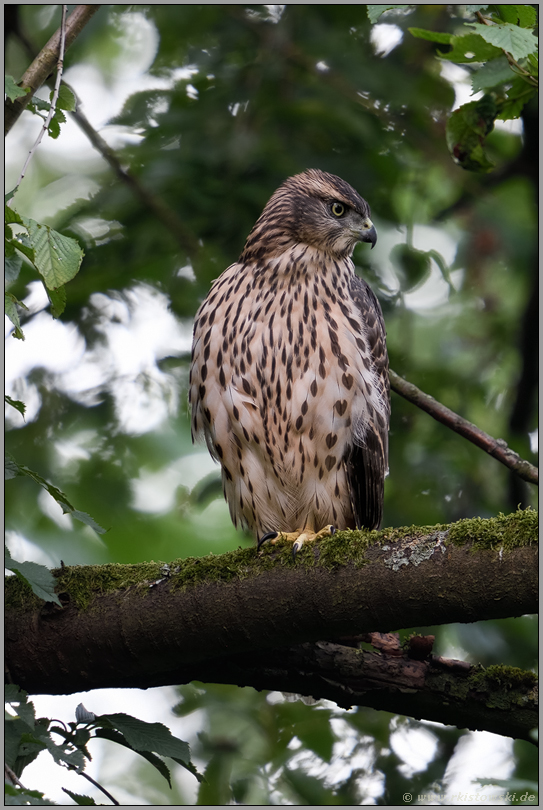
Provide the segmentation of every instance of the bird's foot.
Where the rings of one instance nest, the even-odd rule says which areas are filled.
[[[292,551],[293,559],[306,542],[312,542],[323,537],[331,536],[335,533],[335,529],[333,525],[328,525],[316,533],[311,529],[307,528],[293,532],[277,532],[273,531],[265,534],[259,539],[257,546],[259,550],[263,543],[269,541],[272,545],[281,542],[288,542],[293,544]]]

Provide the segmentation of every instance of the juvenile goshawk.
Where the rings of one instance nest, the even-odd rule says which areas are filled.
[[[356,275],[351,256],[356,242],[377,242],[367,202],[348,184],[335,175],[312,169],[288,179],[272,196],[250,234],[240,258],[216,280],[195,319],[189,398],[192,411],[192,440],[204,435],[210,452],[222,467],[223,489],[234,524],[251,530],[259,541],[285,539],[294,543],[294,554],[308,540],[348,528],[377,528],[381,522],[384,480],[388,464],[389,386],[385,330],[380,304],[367,284]]]

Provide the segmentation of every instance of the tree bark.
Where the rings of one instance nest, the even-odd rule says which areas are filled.
[[[56,66],[58,60],[60,48],[60,27],[43,48],[26,71],[19,83],[21,87],[31,88],[29,93],[12,101],[8,98],[5,102],[5,117],[4,124],[6,136],[21,114],[28,105],[36,91],[43,85]],[[72,44],[85,26],[100,7],[99,3],[91,5],[77,5],[68,18],[66,28],[66,49]]]
[[[388,711],[396,711],[450,723],[455,710],[446,707],[443,698],[427,694],[428,658],[416,681],[407,684],[388,670],[383,684],[368,692],[367,670],[375,661],[359,655],[360,651],[325,656],[323,664],[321,640],[377,631],[517,616],[537,612],[537,513],[528,510],[487,520],[465,520],[454,524],[368,532],[343,532],[303,549],[294,562],[289,548],[273,546],[175,561],[167,570],[158,563],[70,567],[55,570],[62,608],[35,598],[24,583],[12,576],[6,582],[6,663],[9,680],[30,693],[64,694],[104,687],[148,687],[197,680],[241,683],[260,689],[278,689],[384,708],[383,695],[389,692]],[[359,668],[353,683],[352,655]],[[310,644],[294,653],[286,648]]]

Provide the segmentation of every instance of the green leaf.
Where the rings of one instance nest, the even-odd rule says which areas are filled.
[[[30,88],[22,88],[17,85],[13,77],[9,75],[5,75],[5,93],[12,102],[17,98],[27,95],[30,91]]]
[[[79,270],[84,254],[76,240],[64,236],[46,225],[39,224],[33,219],[23,218],[24,223],[28,230],[30,243],[35,253],[34,265],[43,278],[48,289],[55,290],[73,278]]]
[[[5,395],[5,402],[17,410],[24,417],[26,406],[24,402],[12,399],[9,395]],[[9,476],[12,477],[14,476]]]
[[[499,104],[497,118],[501,120],[512,120],[520,117],[525,106],[531,98],[537,95],[537,88],[529,84],[522,77],[515,77],[510,88],[507,92],[505,101]]]
[[[485,62],[503,55],[502,51],[497,47],[487,42],[477,34],[467,34],[460,36],[452,36],[450,42],[452,49],[447,52],[437,51],[437,55],[441,58],[457,63]]]
[[[496,86],[512,80],[514,76],[506,56],[502,56],[489,61],[473,74],[471,80],[473,93],[483,90],[487,90]]]
[[[488,26],[477,23],[468,23],[466,24],[475,29],[476,33],[482,37],[486,42],[495,47],[500,48],[511,54],[515,60],[519,60],[537,51],[538,43],[536,38],[530,30],[523,29],[509,23],[498,25]]]
[[[98,728],[95,733],[96,737],[104,738],[121,745],[133,751],[141,756],[154,766],[165,779],[171,788],[171,774],[169,769],[163,760],[159,757],[151,752],[138,750],[128,743],[124,735],[114,729],[106,728]]]
[[[13,247],[25,255],[28,260],[32,263],[35,268],[35,254],[34,249],[30,246],[28,236],[25,234],[17,234],[14,238],[11,243]]]
[[[5,204],[5,223],[7,224],[16,223],[24,226],[25,224],[23,220],[16,210]],[[10,191],[11,197],[15,193],[14,189],[11,193]]]
[[[50,103],[36,96],[35,95],[30,103],[29,103],[28,107],[32,112],[36,113],[38,110],[48,112],[51,106]]]
[[[70,513],[72,517],[90,527],[99,534],[105,534],[108,530],[104,528],[95,521],[91,516],[86,513],[76,509],[73,509]]]
[[[469,4],[465,6],[468,13],[475,13],[476,11],[480,11],[488,8],[488,4]]]
[[[111,727],[121,732],[132,747],[139,752],[144,751],[151,751],[161,755],[178,759],[186,763],[190,763],[190,751],[188,743],[174,737],[166,726],[160,723],[148,723],[123,713],[100,715],[96,722],[104,723],[105,727]]]
[[[523,28],[529,28],[536,25],[537,17],[537,13],[533,6],[529,5],[514,5],[505,4],[496,6],[500,17],[504,22],[519,25]]]
[[[57,101],[57,109],[70,111],[71,112],[76,110],[76,99],[72,90],[66,84],[61,84]],[[52,100],[52,92],[50,97]]]
[[[388,10],[395,9],[408,9],[410,4],[385,5],[374,5],[368,4],[366,6],[369,19],[372,24],[376,23],[379,18],[382,14]]]
[[[57,596],[54,591],[56,581],[50,570],[43,566],[33,562],[21,562],[13,560],[6,548],[5,564],[5,568],[14,572],[20,579],[28,584],[36,595],[45,601],[54,603],[61,607],[62,606]]]
[[[51,313],[54,319],[60,317],[65,308],[67,299],[65,287],[64,285],[55,290],[48,290],[46,286],[46,290],[51,306]]]
[[[408,28],[408,30],[414,37],[443,44],[450,44],[454,37],[452,34],[435,32],[419,28]]]
[[[63,792],[65,792],[77,805],[82,806],[97,806],[94,800],[90,797],[83,795],[75,793],[66,788],[62,788]]]
[[[5,292],[5,314],[13,324],[15,328],[12,336],[18,339],[24,340],[24,334],[21,329],[19,315],[17,309],[17,305],[24,306],[15,296],[8,292]]]
[[[491,96],[487,95],[481,99],[464,105],[452,113],[447,122],[446,136],[449,149],[455,160],[463,169],[481,172],[487,172],[495,166],[485,155],[483,147],[486,136],[492,131],[497,111],[496,105]]]
[[[405,292],[418,288],[429,277],[431,269],[431,262],[427,252],[423,251],[417,250],[406,244],[398,244],[392,250],[390,256],[392,260],[399,268],[400,281],[402,290]]]
[[[45,798],[42,792],[14,786],[6,782],[5,785],[5,806],[22,806],[26,805],[37,806],[55,806],[55,803]]]
[[[12,240],[6,242],[5,251],[5,282],[6,286],[9,286],[17,280],[22,266],[22,258],[18,252],[16,252],[16,248]]]
[[[102,527],[98,524],[87,514],[75,509],[61,490],[48,482],[38,474],[23,465],[18,465],[19,474],[24,474],[31,478],[37,483],[49,492],[49,493],[60,505],[64,514],[70,514],[76,519],[91,527],[99,534],[104,534],[107,530]]]
[[[36,721],[34,704],[28,700],[28,693],[24,690],[20,689],[16,684],[5,684],[5,703],[8,703],[17,713],[18,718],[27,725],[30,731],[34,730]]]

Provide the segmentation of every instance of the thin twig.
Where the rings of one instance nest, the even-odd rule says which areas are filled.
[[[29,164],[34,154],[42,140],[56,111],[56,106],[58,99],[63,69],[65,47],[67,6],[62,4],[62,14],[60,30],[60,46],[57,64],[57,74],[52,98],[48,115],[47,116],[37,138],[28,155],[14,190],[17,190],[24,177]]]
[[[120,806],[120,802],[119,802],[102,786],[95,780],[83,771],[81,771],[78,775],[82,776],[85,778],[106,795],[106,797],[110,799],[115,806]],[[61,789],[69,795],[68,791],[64,788]]]
[[[36,91],[42,86],[54,69],[59,56],[61,32],[59,28],[39,53],[25,72],[18,86],[30,89],[27,94],[12,101],[7,99],[4,106],[5,113],[4,122],[5,136],[9,132],[31,100]],[[83,28],[100,8],[99,4],[92,5],[78,5],[66,20],[65,51],[72,44]]]
[[[23,790],[26,790],[25,786],[21,782],[13,770],[5,762],[5,777],[6,781],[11,783],[19,787]]]
[[[71,91],[76,99],[76,109],[71,114],[78,125],[85,134],[93,146],[102,156],[110,166],[120,180],[130,187],[140,201],[146,207],[158,218],[174,237],[182,250],[186,252],[191,258],[195,257],[199,250],[198,242],[195,236],[186,226],[181,218],[156,195],[142,185],[138,178],[124,168],[115,152],[94,128],[80,109],[80,101],[72,87],[64,83]]]
[[[390,369],[390,385],[392,390],[426,412],[434,418],[488,453],[510,469],[514,471],[524,480],[533,484],[538,484],[538,469],[529,462],[521,458],[517,453],[510,449],[504,440],[494,438],[451,410],[398,375]]]

